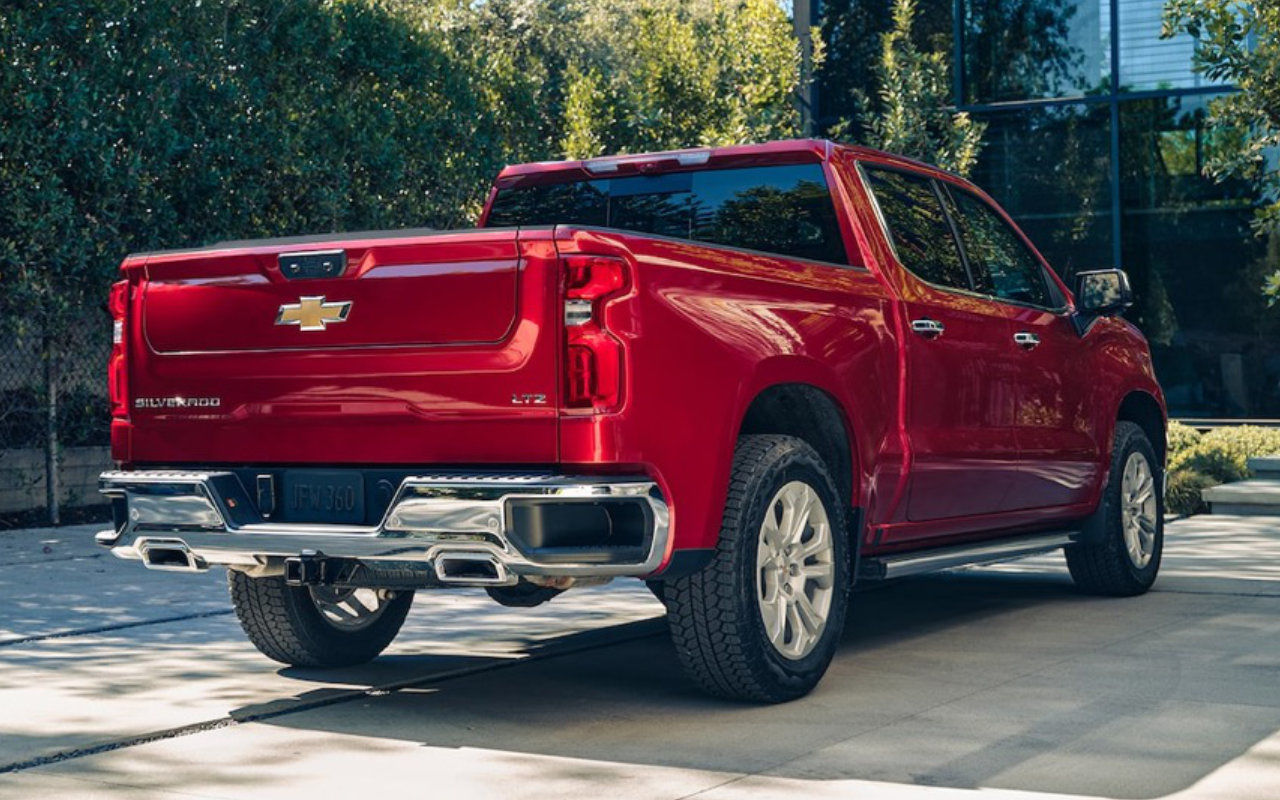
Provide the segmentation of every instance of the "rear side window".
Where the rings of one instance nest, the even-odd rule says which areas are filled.
[[[889,231],[896,254],[904,267],[922,279],[936,285],[967,290],[972,287],[938,194],[931,178],[890,170],[866,167],[865,173]]]
[[[956,222],[977,290],[1004,300],[1044,307],[1054,307],[1060,304],[1051,293],[1043,266],[1021,238],[998,213],[980,198],[966,191],[953,188],[949,192],[954,199]]]
[[[838,264],[849,263],[821,164],[798,165],[670,173],[501,189],[495,197],[487,223],[491,227],[568,224],[615,228],[712,243]]]

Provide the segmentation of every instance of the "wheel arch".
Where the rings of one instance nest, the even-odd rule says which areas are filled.
[[[1162,468],[1165,463],[1167,446],[1166,428],[1167,424],[1164,410],[1157,399],[1145,390],[1132,390],[1122,398],[1115,417],[1116,421],[1125,421],[1138,425],[1146,434],[1160,461]],[[1114,432],[1111,438],[1114,442]]]
[[[738,435],[763,434],[778,434],[794,436],[810,444],[826,464],[847,507],[856,507],[859,499],[855,442],[854,433],[843,407],[837,398],[825,389],[811,383],[793,381],[769,384],[756,392],[743,413],[738,427]]]

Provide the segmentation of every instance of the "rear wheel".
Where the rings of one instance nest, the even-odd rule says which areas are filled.
[[[237,616],[247,636],[264,655],[285,664],[309,667],[334,667],[360,664],[372,660],[395,639],[412,603],[413,592],[366,589],[341,589],[326,586],[298,587],[286,585],[282,576],[252,578],[240,572],[228,571],[229,588]]]
[[[1124,421],[1117,423],[1109,478],[1097,515],[1090,525],[1094,527],[1090,542],[1068,546],[1065,551],[1069,570],[1078,588],[1089,593],[1116,596],[1131,596],[1146,592],[1155,581],[1162,556],[1164,511],[1160,463],[1148,438],[1139,426]]]
[[[810,692],[827,669],[842,632],[849,598],[851,560],[844,511],[824,462],[810,446],[798,438],[776,435],[756,435],[739,438],[717,552],[711,563],[698,574],[663,582],[663,597],[678,655],[687,673],[705,690],[718,696],[778,703]]]

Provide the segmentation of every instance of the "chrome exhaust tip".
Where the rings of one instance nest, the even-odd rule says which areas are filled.
[[[145,567],[155,570],[185,572],[204,572],[209,566],[196,556],[183,541],[172,540],[145,540],[136,546]]]
[[[434,566],[437,579],[443,584],[478,586],[489,586],[504,585],[515,582],[503,563],[490,553],[461,551],[441,554],[435,559]]]

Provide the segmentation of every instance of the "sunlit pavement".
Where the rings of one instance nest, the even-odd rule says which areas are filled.
[[[1202,516],[1169,525],[1163,577],[1148,596],[1121,601],[1076,595],[1058,555],[894,584],[858,594],[842,648],[822,686],[807,699],[773,708],[703,698],[681,677],[655,601],[637,581],[572,592],[536,610],[503,609],[479,593],[420,593],[403,635],[384,657],[366,667],[327,672],[282,669],[258,655],[238,631],[220,574],[194,576],[148,573],[96,551],[88,527],[0,535],[0,797],[412,797],[809,798],[994,798],[1075,796],[1280,799],[1280,519]]]

